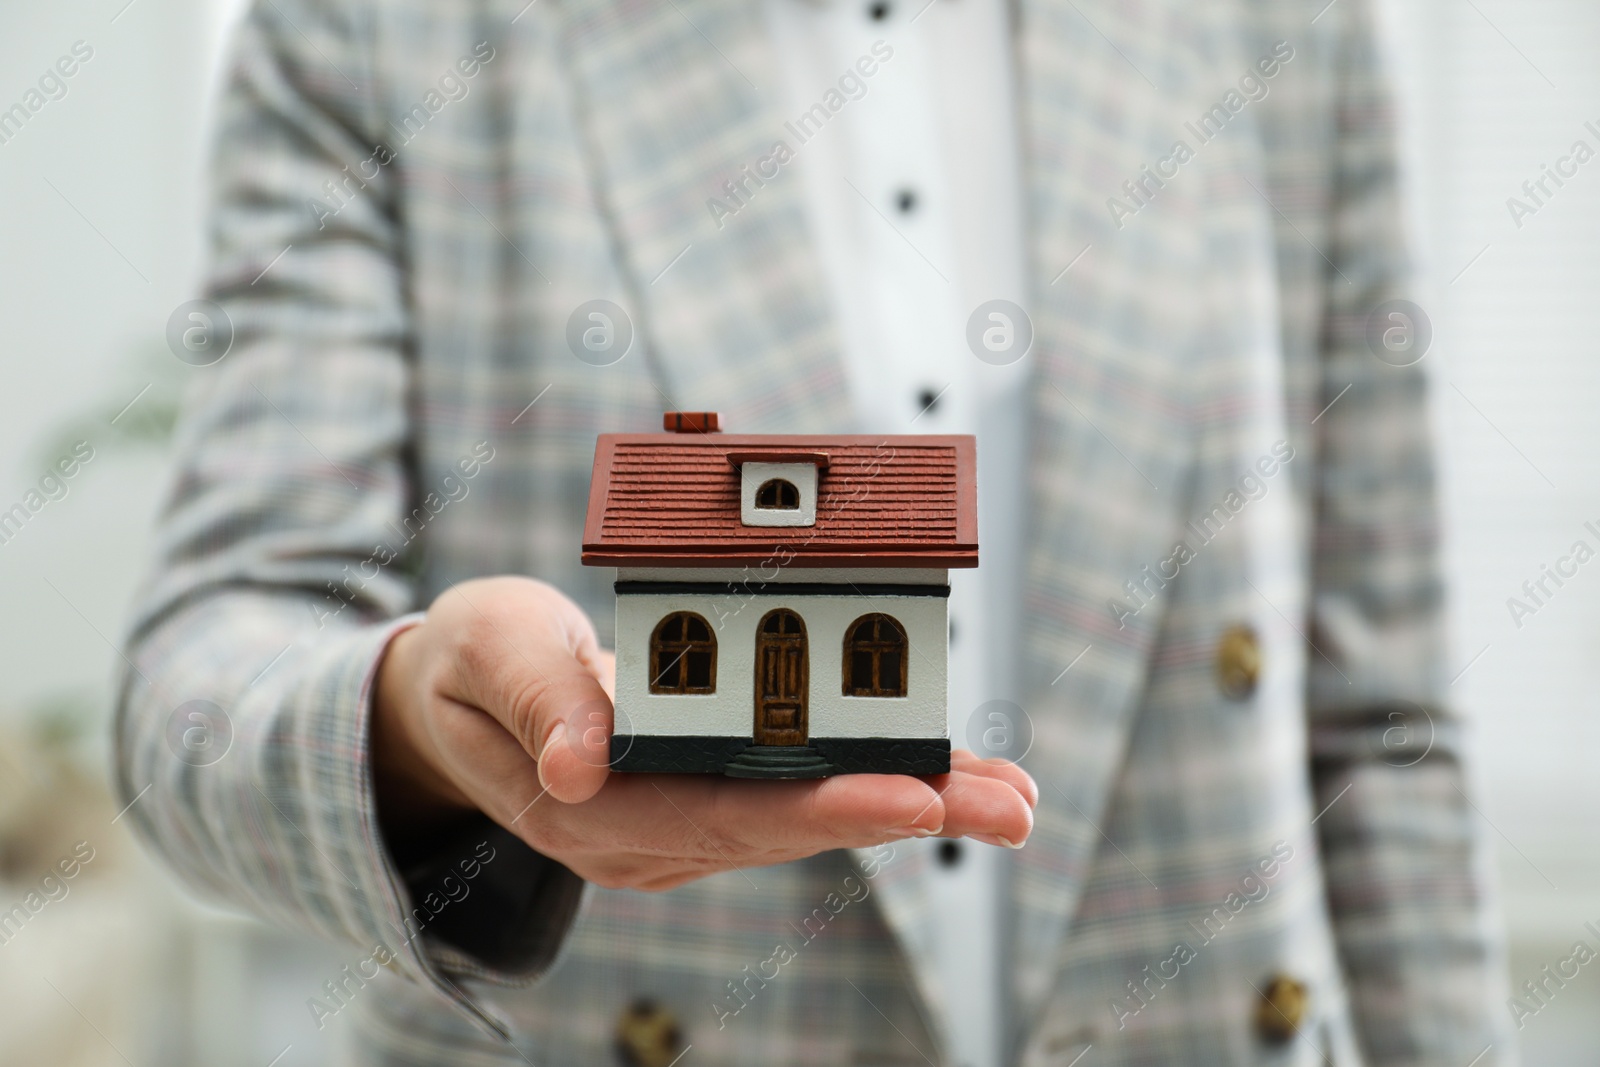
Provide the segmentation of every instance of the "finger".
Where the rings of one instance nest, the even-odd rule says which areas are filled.
[[[645,881],[634,887],[637,891],[649,893],[657,893],[669,891],[706,876],[706,872],[698,870],[691,870],[653,878]]]
[[[1021,847],[1033,828],[1033,811],[1023,793],[1004,780],[954,770],[946,779],[941,796],[947,814],[940,836],[951,837],[968,836],[985,842],[1014,848]]]
[[[616,657],[613,651],[599,648],[596,662],[586,665],[601,684],[609,698],[615,701],[615,691]]]
[[[915,778],[902,775],[851,774],[822,779],[804,800],[800,815],[810,817],[818,828],[829,830],[856,848],[862,842],[881,842],[886,836],[928,836],[938,832],[946,818],[945,806],[936,789]],[[736,811],[741,818],[734,831],[763,838],[767,831],[760,816]],[[797,840],[815,840],[813,834],[798,835],[803,824],[796,822]]]
[[[439,756],[453,780],[473,804],[497,823],[517,834],[528,828],[525,817],[547,792],[538,779],[538,763],[502,725],[485,711],[442,698],[440,713],[433,718]]]
[[[1031,808],[1037,808],[1040,794],[1037,784],[1029,773],[1013,762],[998,758],[983,759],[966,750],[954,750],[951,757],[952,770],[961,770],[977,776],[995,778],[1011,785],[1021,793]]]
[[[551,587],[530,581],[484,589],[468,582],[451,590],[460,603],[449,607],[459,617],[450,669],[439,685],[443,695],[487,712],[538,762],[538,779],[555,799],[571,804],[593,797],[607,779],[613,714],[611,701],[596,674],[601,656],[592,626],[578,607]]]
[[[934,789],[916,778],[892,775],[848,775],[817,781],[745,781],[674,775],[614,775],[592,801],[561,811],[557,845],[582,849],[597,846],[689,858],[716,859],[737,866],[779,862],[829,849],[867,846],[894,838],[931,834],[945,821],[944,805]]]
[[[862,847],[892,838],[933,835],[944,822],[944,807],[936,790],[917,779],[898,775],[844,775],[814,781],[712,782],[703,795],[691,794],[682,814],[707,824],[718,838],[752,854],[786,852],[802,856],[833,848]],[[669,784],[662,792],[679,804]],[[703,817],[692,807],[696,801],[703,806]]]

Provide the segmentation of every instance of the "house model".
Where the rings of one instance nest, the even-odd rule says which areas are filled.
[[[603,434],[598,439],[584,535],[583,564],[617,568],[615,725],[610,762],[617,771],[718,773],[749,778],[802,778],[865,772],[924,774],[948,772],[947,681],[949,568],[977,566],[975,441],[971,436],[795,436],[722,434],[717,413],[673,413],[665,415],[665,434]]]

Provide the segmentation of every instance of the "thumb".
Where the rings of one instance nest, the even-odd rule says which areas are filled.
[[[590,799],[603,785],[609,772],[613,706],[600,679],[601,652],[592,626],[577,605],[551,587],[537,581],[493,581],[489,588],[468,590],[472,582],[454,588],[460,595],[447,603],[455,611],[458,599],[465,607],[448,687],[453,698],[488,713],[535,762],[541,787],[558,802],[575,803]]]
[[[609,772],[615,707],[595,675],[574,663],[575,672],[552,683],[536,702],[531,714],[537,745],[529,750],[537,762],[540,783],[550,796],[565,803],[577,803],[589,799],[603,786]]]

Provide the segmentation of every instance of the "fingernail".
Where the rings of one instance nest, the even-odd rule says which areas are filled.
[[[1002,847],[1013,850],[1017,850],[1023,847],[1023,843],[1015,843],[1003,837],[997,835],[977,834],[969,834],[968,837],[979,842],[993,846]]]
[[[942,826],[931,830],[915,826],[910,826],[894,831],[898,836],[909,837],[923,838],[935,836],[942,831]]]
[[[558,720],[548,733],[540,749],[537,765],[538,775],[541,787],[548,789],[549,785],[545,778],[545,765],[542,757],[564,736],[566,729],[566,722]]]

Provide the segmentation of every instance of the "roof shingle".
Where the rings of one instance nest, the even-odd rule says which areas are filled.
[[[706,566],[758,564],[774,559],[796,566],[969,567],[977,565],[975,441],[971,436],[688,435],[664,434],[602,434],[597,444],[583,546],[583,564],[611,566]],[[817,519],[813,527],[748,527],[741,522],[739,463],[764,460],[780,462],[821,453],[828,459],[819,470]]]

